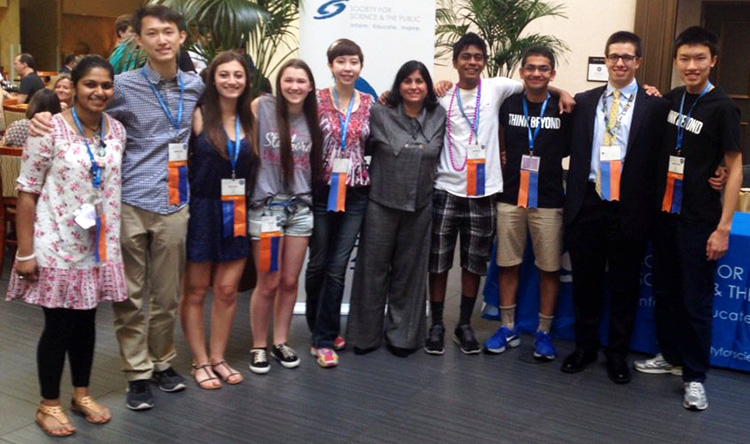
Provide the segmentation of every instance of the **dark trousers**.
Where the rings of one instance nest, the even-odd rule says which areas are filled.
[[[647,241],[627,238],[623,233],[619,202],[602,201],[591,183],[587,190],[583,205],[576,219],[566,230],[566,239],[571,260],[573,280],[573,295],[576,319],[575,327],[577,347],[597,351],[599,347],[598,334],[603,308],[605,275],[607,279],[610,297],[609,308],[609,329],[607,355],[616,354],[623,355],[627,354],[639,298],[640,273]]]
[[[671,364],[684,366],[682,379],[686,382],[704,382],[709,368],[710,358],[713,298],[716,261],[708,261],[706,257],[706,243],[716,226],[690,223],[675,215],[663,213],[657,217],[656,228],[653,244],[653,292],[656,299],[655,316],[658,342],[664,358]]]
[[[350,311],[347,324],[347,341],[362,349],[372,349],[380,346],[384,333],[389,344],[396,347],[413,350],[423,346],[426,322],[425,309],[427,294],[427,266],[430,241],[432,214],[431,203],[413,212],[394,209],[369,201],[357,257],[350,304]],[[386,305],[389,309],[384,317]]]
[[[57,399],[60,395],[60,384],[64,366],[66,352],[70,362],[72,385],[76,387],[88,387],[93,360],[95,341],[95,321],[96,309],[86,310],[58,309],[43,308],[45,320],[45,326],[38,344],[37,353],[38,374],[41,392],[41,396],[46,399]]]
[[[306,319],[312,335],[313,346],[331,348],[335,339],[340,333],[340,310],[344,292],[346,271],[349,264],[349,260],[363,221],[368,201],[369,188],[348,188],[345,203],[345,212],[328,212],[326,199],[315,199],[313,204],[314,226],[310,242],[310,254],[305,277],[306,297]]]

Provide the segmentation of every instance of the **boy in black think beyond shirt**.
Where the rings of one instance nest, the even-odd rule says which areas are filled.
[[[548,92],[549,83],[555,78],[555,59],[551,51],[544,47],[533,47],[524,54],[519,72],[524,83],[525,91],[507,98],[500,110],[500,144],[503,162],[504,189],[497,202],[497,262],[500,267],[500,305],[501,327],[483,345],[487,353],[500,354],[507,348],[520,346],[520,338],[515,327],[515,311],[520,272],[528,231],[531,235],[536,264],[540,275],[540,299],[539,324],[534,343],[534,357],[539,360],[554,360],[556,353],[549,335],[560,285],[559,274],[562,249],[562,209],[564,201],[561,159],[569,154],[569,114],[561,115],[558,106],[559,97]]]
[[[717,63],[717,38],[708,31],[696,26],[687,29],[676,38],[674,51],[675,65],[685,86],[676,88],[665,96],[671,103],[664,140],[657,167],[659,207],[653,242],[653,290],[656,300],[657,337],[662,353],[651,360],[635,362],[635,369],[647,373],[661,373],[682,374],[684,385],[683,407],[699,411],[708,407],[704,384],[709,365],[710,357],[713,292],[716,263],[728,250],[729,233],[742,179],[742,160],[740,150],[740,126],[739,111],[730,98],[709,80],[710,69]],[[723,202],[720,193],[709,186],[708,179],[723,159],[729,171]]]

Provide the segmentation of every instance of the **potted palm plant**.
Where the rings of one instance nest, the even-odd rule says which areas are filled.
[[[566,18],[563,5],[542,0],[438,0],[438,7],[436,11],[436,42],[438,58],[447,54],[452,50],[452,44],[466,32],[474,32],[484,39],[488,46],[488,59],[487,68],[489,76],[509,76],[515,69],[521,60],[523,53],[530,47],[539,45],[548,46],[556,56],[560,56],[568,49],[564,42],[553,36],[534,33],[524,33],[525,28],[533,21],[543,17],[559,17]]]

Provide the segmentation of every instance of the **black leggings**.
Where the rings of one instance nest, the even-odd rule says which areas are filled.
[[[84,310],[43,308],[45,320],[45,326],[37,348],[37,355],[38,373],[42,397],[46,399],[57,399],[60,395],[60,384],[64,366],[66,352],[69,357],[72,383],[73,387],[88,387],[93,360],[95,341],[95,321],[96,309]]]

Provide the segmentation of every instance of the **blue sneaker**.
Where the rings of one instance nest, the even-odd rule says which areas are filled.
[[[499,354],[504,352],[508,348],[514,348],[520,346],[520,338],[516,329],[510,330],[505,326],[501,326],[494,335],[489,338],[484,344],[484,352],[492,354]]]
[[[549,333],[540,331],[537,331],[535,335],[534,346],[534,351],[533,355],[536,360],[551,361],[555,359],[556,355],[556,351],[554,347]]]

